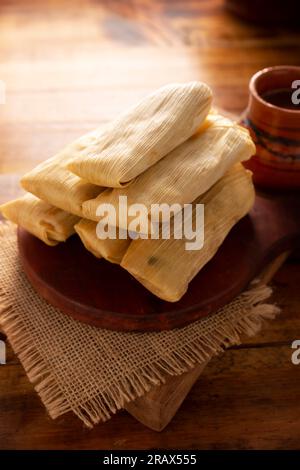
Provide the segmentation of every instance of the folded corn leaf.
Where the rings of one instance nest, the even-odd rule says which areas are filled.
[[[205,264],[212,258],[230,230],[237,221],[247,214],[253,204],[255,194],[250,171],[246,171],[239,163],[231,169],[206,193],[195,201],[193,212],[193,219],[195,215],[195,203],[204,203],[204,245],[199,251],[186,251],[186,239],[133,240],[120,265],[128,271],[151,292],[162,299],[172,302],[178,301],[187,290],[189,283]]]
[[[41,199],[59,208],[71,213],[82,217],[82,203],[89,199],[97,196],[103,189],[82,179],[68,170],[66,166],[68,158],[64,151],[56,156],[43,162],[22,177],[21,184],[24,189]],[[73,145],[76,149],[76,143],[69,145],[70,152]]]
[[[163,157],[172,150],[194,134],[207,115],[211,106],[212,92],[206,84],[197,82],[182,84],[171,84],[161,88],[151,94],[111,123],[107,127],[96,132],[82,143],[73,154],[68,166],[71,171],[90,182],[101,186],[120,187],[129,182]]]
[[[210,114],[203,125],[196,134],[186,141],[141,175],[127,188],[107,189],[96,198],[83,203],[83,211],[84,217],[93,220],[98,220],[96,210],[100,204],[112,204],[117,214],[117,225],[126,230],[132,218],[125,209],[119,210],[119,196],[127,196],[127,208],[133,204],[140,203],[147,207],[148,214],[150,214],[152,204],[160,204],[165,203],[169,205],[190,203],[210,188],[234,163],[245,160],[255,153],[255,147],[247,130],[235,124],[229,119],[217,114]],[[155,215],[151,212],[151,222],[163,221],[171,215],[167,212],[155,220]],[[150,233],[150,223],[147,229]]]
[[[48,245],[53,246],[60,242],[65,241],[68,237],[74,233],[74,225],[78,222],[79,218],[53,206],[37,198],[31,194],[27,194],[22,197],[9,202],[0,206],[0,211],[5,218],[17,224],[43,241]]]
[[[108,239],[101,239],[97,237],[96,230],[97,223],[93,221],[83,219],[75,225],[74,229],[78,234],[80,238],[86,249],[92,253],[95,256],[99,258],[104,258],[113,263],[120,264],[123,257],[130,244],[131,240],[129,239]]]

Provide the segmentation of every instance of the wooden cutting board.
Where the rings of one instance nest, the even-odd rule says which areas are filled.
[[[63,312],[79,320],[98,327],[123,331],[159,331],[183,326],[198,319],[212,314],[220,307],[227,303],[243,290],[252,279],[269,263],[282,253],[296,247],[300,239],[300,193],[292,193],[283,195],[258,194],[252,211],[233,228],[214,257],[191,282],[188,291],[179,302],[171,303],[159,299],[148,291],[127,272],[119,267],[104,260],[98,260],[85,249],[76,235],[55,247],[49,247],[39,240],[22,229],[18,233],[19,252],[24,269],[31,283],[40,295]]]

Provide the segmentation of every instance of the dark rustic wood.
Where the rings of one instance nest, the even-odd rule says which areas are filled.
[[[280,64],[300,65],[300,34],[293,30],[274,27],[264,28],[241,22],[223,10],[223,0],[172,1],[162,0],[90,2],[59,0],[6,0],[0,2],[0,78],[7,83],[7,104],[0,107],[0,172],[22,173],[54,153],[71,140],[117,114],[144,94],[169,81],[203,79],[213,87],[216,105],[232,112],[240,112],[246,107],[248,95],[247,86],[252,74],[263,67]],[[168,448],[231,449],[300,449],[299,415],[300,411],[299,383],[300,367],[291,364],[291,342],[300,336],[299,257],[283,265],[273,280],[274,299],[283,309],[282,315],[254,338],[247,338],[242,347],[231,350],[210,362],[172,422],[162,433],[158,434],[146,428],[123,411],[110,421],[89,431],[70,413],[53,422],[47,415],[16,357],[8,347],[7,366],[0,366],[0,448],[100,449]],[[1,196],[7,192],[0,181]]]
[[[274,300],[285,305],[284,312],[279,320],[280,328],[275,321],[268,324],[268,328],[255,337],[257,344],[232,349],[209,363],[171,423],[163,432],[159,434],[146,428],[124,412],[119,413],[106,423],[98,425],[91,431],[85,429],[78,419],[70,414],[61,417],[54,421],[47,416],[42,405],[14,355],[9,350],[9,364],[1,369],[0,406],[0,447],[14,449],[20,448],[51,449],[151,449],[155,448],[186,449],[250,449],[254,448],[273,449],[299,449],[300,435],[299,425],[300,403],[299,381],[300,377],[300,367],[291,364],[291,342],[295,337],[295,331],[290,334],[284,331],[285,321],[295,321],[295,330],[299,331],[300,323],[298,306],[300,301],[299,291],[291,298],[288,285],[293,281],[299,285],[300,279],[299,267],[290,270],[290,265],[285,265],[275,278],[275,284],[279,285]],[[278,339],[273,341],[274,330]]]
[[[186,294],[178,302],[172,303],[159,299],[148,291],[125,270],[103,259],[99,260],[89,253],[76,235],[72,237],[64,243],[51,248],[21,228],[17,231],[20,258],[29,280],[40,295],[63,312],[78,320],[98,327],[121,331],[160,331],[183,326],[198,319],[212,314],[242,291],[261,270],[278,255],[300,244],[300,199],[298,193],[287,196],[257,196],[255,204],[249,215],[242,219],[231,231],[214,257],[198,274],[192,281]]]
[[[145,395],[125,405],[125,409],[140,422],[151,429],[159,432],[165,429],[175,415],[181,405],[206,366],[208,361],[203,364],[199,365],[187,372],[178,376],[168,377],[165,384],[159,387],[155,387]]]

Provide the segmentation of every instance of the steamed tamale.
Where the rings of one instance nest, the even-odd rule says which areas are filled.
[[[106,239],[102,239],[98,238],[96,231],[97,222],[92,221],[83,219],[78,223],[74,227],[86,249],[92,253],[95,256],[99,258],[104,258],[113,263],[120,264],[121,261],[126,251],[129,246],[131,241],[129,238],[123,239],[118,238],[112,239],[108,238]]]
[[[49,245],[53,246],[60,242],[65,241],[68,237],[74,233],[74,225],[78,222],[79,218],[53,206],[37,198],[31,194],[27,194],[22,197],[9,202],[0,206],[0,211],[4,217],[22,227]]]
[[[182,84],[171,84],[163,87],[148,96],[103,129],[97,131],[72,153],[68,166],[71,171],[90,182],[101,186],[120,187],[129,182],[150,167],[175,148],[194,134],[207,115],[211,106],[212,92],[206,84],[197,82]]]
[[[146,206],[150,216],[151,205],[158,204],[181,205],[192,202],[211,187],[234,163],[248,159],[256,150],[247,130],[235,124],[229,119],[217,114],[210,114],[203,125],[196,134],[182,144],[138,177],[131,185],[125,188],[107,189],[96,198],[83,203],[83,212],[86,219],[99,220],[96,211],[100,204],[112,204],[117,212],[117,223],[120,228],[127,229],[131,219],[128,213],[128,209],[131,205],[140,203]],[[127,196],[127,205],[126,209],[119,207],[120,196]],[[164,214],[159,214],[160,218],[155,221],[155,213],[151,212],[151,222],[164,221]],[[165,217],[170,217],[168,211]],[[149,223],[148,227],[150,232],[151,225]]]
[[[39,198],[59,208],[76,215],[82,216],[82,203],[89,199],[97,196],[102,190],[102,188],[86,181],[66,169],[67,157],[63,151],[56,156],[43,162],[22,177],[21,182],[22,187]],[[73,145],[75,149],[78,144],[74,143],[69,147],[70,150]]]
[[[244,169],[241,164],[237,164],[231,169],[206,193],[194,202],[193,218],[195,214],[195,204],[204,203],[204,245],[199,251],[187,251],[186,246],[186,239],[155,240],[151,239],[143,240],[133,240],[122,261],[121,266],[127,270],[150,291],[162,299],[172,302],[178,301],[185,294],[189,283],[204,265],[212,258],[234,224],[246,214],[252,206],[254,201],[254,188],[252,182],[251,173]]]

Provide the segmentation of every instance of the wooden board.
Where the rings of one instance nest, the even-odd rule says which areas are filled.
[[[66,242],[53,247],[48,246],[22,229],[18,230],[19,253],[25,271],[31,283],[40,295],[63,312],[76,319],[98,327],[122,331],[160,331],[182,326],[211,314],[239,294],[263,267],[284,251],[295,248],[300,239],[300,202],[297,194],[283,197],[257,196],[253,210],[233,228],[214,257],[198,274],[192,281],[186,294],[176,303],[165,302],[149,292],[125,270],[104,260],[97,259],[86,250],[77,236],[73,236]]]

